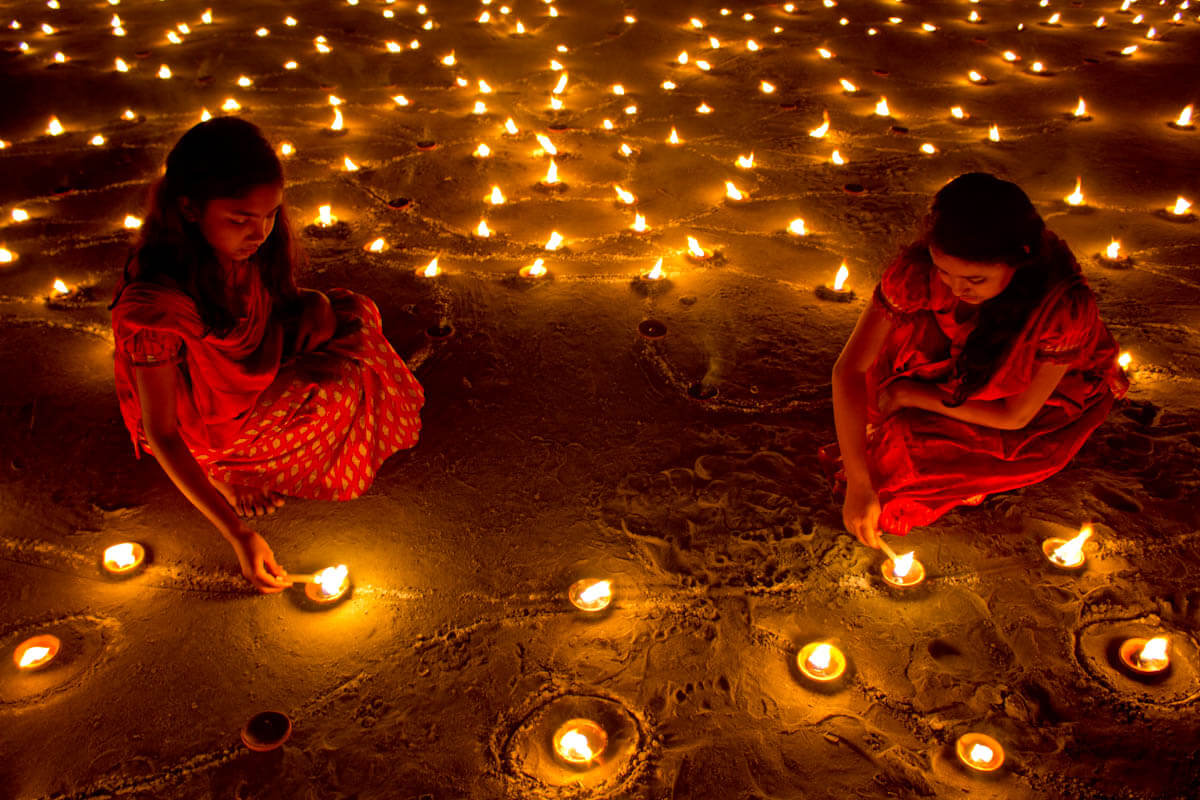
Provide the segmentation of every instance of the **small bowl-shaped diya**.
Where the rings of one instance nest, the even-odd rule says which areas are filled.
[[[971,769],[981,772],[991,772],[1000,768],[1004,761],[1004,750],[997,740],[985,734],[974,732],[969,732],[959,737],[955,745],[956,754],[962,763]]]
[[[1152,675],[1162,673],[1170,666],[1169,651],[1169,640],[1165,636],[1160,636],[1149,639],[1141,638],[1131,638],[1124,641],[1118,650],[1118,654],[1121,664],[1137,673],[1144,675]]]
[[[518,272],[519,276],[524,279],[533,280],[544,278],[548,275],[548,270],[544,265],[544,259],[538,258],[533,263],[520,268]]]
[[[1070,539],[1065,539],[1057,537],[1049,537],[1042,542],[1042,551],[1051,564],[1062,569],[1076,569],[1082,566],[1086,560],[1083,551],[1083,545],[1092,534],[1092,526],[1084,526],[1081,530],[1080,534]]]
[[[850,273],[844,262],[839,268],[832,285],[821,285],[817,287],[816,293],[819,298],[837,302],[849,302],[854,299],[854,291],[845,284]]]
[[[348,569],[344,564],[324,569],[314,575],[313,580],[305,583],[305,596],[313,602],[322,605],[331,604],[341,599],[349,589],[350,583]]]
[[[127,576],[139,569],[143,565],[145,558],[145,549],[141,544],[134,542],[124,542],[106,548],[102,557],[102,567],[109,573],[115,576]]]
[[[881,566],[881,574],[886,583],[897,588],[908,588],[922,583],[927,573],[922,563],[914,558],[914,554],[910,552],[895,558],[887,558]]]
[[[568,600],[578,609],[585,612],[599,612],[609,607],[613,598],[612,581],[605,579],[588,579],[577,580],[568,588]]]
[[[845,656],[840,649],[826,642],[811,642],[803,647],[797,655],[797,661],[798,667],[804,676],[814,681],[827,682],[835,680],[843,675],[847,664]]]
[[[44,666],[54,659],[61,647],[59,638],[51,634],[41,634],[25,640],[18,644],[13,653],[13,660],[18,669],[25,671],[30,671],[38,669]]]
[[[663,338],[667,332],[667,326],[662,321],[655,319],[646,319],[639,323],[638,327],[638,331],[640,335],[647,339],[654,340]]]
[[[246,723],[241,732],[241,738],[246,747],[253,751],[264,752],[274,750],[287,741],[292,731],[292,723],[287,715],[276,711],[265,711],[255,715]]]
[[[592,764],[604,751],[608,743],[608,735],[600,725],[589,719],[578,718],[569,720],[559,727],[553,736],[552,743],[555,754],[568,765],[576,767],[586,767]]]

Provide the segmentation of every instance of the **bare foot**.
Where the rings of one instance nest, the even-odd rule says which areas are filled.
[[[210,475],[209,479],[211,484],[216,488],[239,515],[244,517],[257,516],[274,513],[277,508],[284,505],[285,499],[282,494],[262,487],[254,487],[224,482]]]

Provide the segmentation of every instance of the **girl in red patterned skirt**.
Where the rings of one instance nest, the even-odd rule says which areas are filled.
[[[903,250],[888,267],[837,362],[832,376],[837,445],[822,449],[821,458],[845,483],[843,522],[867,546],[878,547],[880,532],[905,535],[913,526],[928,525],[959,504],[978,505],[987,495],[1039,482],[1063,469],[1129,386],[1116,360],[1117,346],[1098,315],[1096,301],[1067,245],[1049,230],[1021,188],[984,173],[968,173],[953,180],[936,193],[921,239]]]
[[[122,414],[139,458],[142,448],[154,455],[173,482],[234,547],[244,575],[262,592],[280,591],[290,584],[266,542],[239,518],[272,513],[287,497],[352,500],[367,489],[380,465],[396,451],[415,445],[419,434],[423,389],[383,335],[379,311],[370,299],[343,288],[322,292],[295,286],[297,258],[282,200],[283,172],[274,150],[255,125],[227,116],[196,125],[183,136],[168,156],[165,172],[153,187],[141,239],[112,303],[116,386]]]

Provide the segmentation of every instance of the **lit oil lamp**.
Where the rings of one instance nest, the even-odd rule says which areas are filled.
[[[1089,121],[1093,118],[1088,113],[1085,101],[1082,97],[1079,97],[1077,105],[1069,116],[1076,121]]]
[[[265,711],[254,715],[246,724],[241,731],[241,738],[243,742],[250,750],[258,752],[268,752],[281,746],[290,736],[292,732],[292,722],[284,713],[275,711]]]
[[[11,212],[11,217],[14,222],[21,222],[26,221],[30,218],[28,212],[20,208],[14,208]]]
[[[1167,123],[1169,127],[1179,130],[1195,130],[1195,125],[1192,119],[1194,106],[1189,103],[1181,112],[1177,119]]]
[[[1082,207],[1084,204],[1084,197],[1082,191],[1082,185],[1081,176],[1077,176],[1077,182],[1074,191],[1063,199],[1070,207]]]
[[[823,138],[828,132],[830,128],[830,119],[827,109],[823,113],[823,123],[816,128],[809,131],[809,135],[814,138]]]
[[[725,197],[727,201],[736,202],[742,202],[748,200],[748,194],[738,189],[732,181],[725,181]]]
[[[876,104],[874,110],[874,114],[883,117],[890,117],[891,113],[886,97],[881,97],[879,101]]]
[[[1123,351],[1118,356],[1116,360],[1119,367],[1123,370],[1128,370],[1132,362],[1132,354],[1128,351]]]
[[[615,185],[614,190],[618,197],[618,202],[622,204],[631,205],[635,203],[637,198],[634,194],[624,189],[620,185]]]
[[[1086,560],[1083,551],[1083,544],[1094,534],[1091,525],[1086,525],[1081,528],[1080,533],[1071,539],[1064,539],[1057,537],[1050,537],[1044,540],[1042,544],[1043,553],[1054,566],[1066,569],[1075,569],[1082,566]]]
[[[336,217],[332,215],[331,209],[331,205],[323,205],[319,207],[318,215],[313,224],[325,228],[331,227],[338,221]]]
[[[305,584],[304,593],[309,600],[319,604],[331,604],[342,598],[350,588],[348,569],[344,564],[333,567],[329,567],[311,575],[289,575],[285,577],[294,584],[301,583]]]
[[[1174,205],[1166,209],[1166,216],[1176,221],[1184,221],[1189,222],[1195,220],[1195,215],[1190,211],[1192,204],[1182,196],[1178,196]]]
[[[786,230],[790,235],[798,237],[806,236],[808,233],[805,221],[801,218],[795,218],[789,222]]]
[[[748,156],[744,155],[739,155],[735,162],[738,167],[742,169],[752,169],[755,165],[754,154],[750,153]]]
[[[650,229],[644,216],[640,213],[635,213],[635,219],[630,228],[632,231],[640,233],[645,232]]]
[[[491,154],[491,150],[489,146],[483,143],[480,143],[472,154],[476,158],[488,158]]]
[[[991,772],[1000,768],[1004,761],[1004,751],[1001,745],[993,738],[982,733],[971,732],[961,735],[956,742],[955,749],[957,756],[964,765],[973,770],[980,772]]]
[[[538,279],[543,278],[548,274],[548,270],[544,265],[544,259],[538,258],[531,264],[521,267],[518,272],[520,277],[526,279]]]
[[[1170,666],[1169,651],[1169,639],[1163,635],[1148,639],[1142,638],[1131,638],[1124,641],[1119,648],[1118,653],[1121,664],[1140,675],[1153,675],[1162,673]]]
[[[493,186],[491,191],[485,201],[493,205],[503,205],[507,200],[498,186]]]
[[[13,653],[13,660],[18,669],[25,671],[30,671],[38,669],[44,666],[54,659],[61,647],[61,642],[56,636],[49,634],[41,634],[25,640],[18,644]]]
[[[130,575],[144,563],[145,555],[145,549],[141,544],[134,542],[126,542],[110,546],[105,549],[102,556],[102,566],[108,573],[118,576]]]
[[[572,583],[568,590],[568,598],[572,605],[582,611],[589,612],[599,612],[609,607],[613,598],[612,581],[604,579],[582,579]]]
[[[840,78],[839,82],[842,89],[846,94],[852,95],[856,94],[859,90],[857,86],[846,78]]]
[[[1000,134],[998,126],[999,125],[993,124],[989,127],[988,140],[992,142],[1000,142]]]
[[[837,647],[825,642],[811,642],[802,647],[797,656],[797,665],[802,674],[809,679],[820,682],[827,682],[835,680],[844,674],[847,664],[845,656]]]
[[[557,191],[562,191],[566,189],[566,184],[560,180],[556,163],[551,157],[546,174],[538,183],[539,188]]]
[[[831,163],[838,166],[842,166],[848,163],[846,158],[842,156],[839,150],[835,149],[832,153],[830,159]]]
[[[380,253],[385,251],[388,247],[386,240],[382,237],[378,237],[364,246],[364,251],[372,253]]]
[[[968,73],[968,80],[972,83],[978,85],[986,85],[990,83],[990,81],[987,76],[975,70],[970,70]]]
[[[963,121],[970,117],[961,106],[953,106],[950,110],[951,116],[956,120]]]
[[[46,133],[52,136],[56,136],[60,135],[64,132],[64,128],[61,123],[56,117],[52,117],[47,126]]]
[[[563,246],[564,240],[563,236],[556,231],[552,231],[551,235],[544,246],[544,249],[548,251],[557,251]]]
[[[71,289],[64,281],[56,278],[53,283],[50,296],[50,299],[62,299],[71,294]]]
[[[552,738],[554,752],[561,760],[573,767],[588,767],[604,752],[608,742],[607,732],[595,722],[587,719],[571,719],[558,728]]]
[[[936,146],[931,143],[924,143],[920,145],[919,150],[923,153],[927,155],[932,155],[936,154],[937,150]]]
[[[0,264],[10,264],[15,262],[18,258],[18,254],[0,245]]]
[[[492,231],[485,220],[481,219],[477,227],[474,229],[473,233],[476,237],[483,238],[488,238],[492,236]]]
[[[641,280],[655,282],[661,281],[665,276],[663,269],[663,258],[659,258],[653,268],[649,271],[639,276]]]
[[[439,265],[439,258],[435,257],[425,266],[418,269],[418,275],[425,278],[434,278],[441,274],[441,271]]]
[[[850,273],[844,260],[837,271],[833,284],[827,285],[819,285],[816,290],[816,294],[822,299],[840,302],[848,302],[854,298],[854,291],[845,285]]]
[[[1102,265],[1112,268],[1128,268],[1132,263],[1132,258],[1128,256],[1123,256],[1120,252],[1121,246],[1118,240],[1112,239],[1109,244],[1105,249],[1103,253],[1099,254],[1098,259]]]
[[[880,543],[881,548],[888,557],[881,567],[881,573],[884,579],[889,585],[899,588],[908,588],[919,584],[925,579],[925,569],[922,563],[915,559],[914,551],[898,556],[882,539]]]

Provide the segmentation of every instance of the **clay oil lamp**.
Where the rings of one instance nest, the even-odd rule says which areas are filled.
[[[633,288],[639,293],[647,296],[660,294],[670,289],[672,284],[663,268],[663,258],[659,258],[652,269],[635,277],[632,282]]]
[[[1174,205],[1165,209],[1165,213],[1160,212],[1162,216],[1173,221],[1182,222],[1193,222],[1196,218],[1195,214],[1190,211],[1192,206],[1191,202],[1181,196],[1178,196]]]
[[[104,570],[109,574],[116,577],[125,577],[134,573],[144,564],[146,553],[145,549],[141,544],[134,542],[125,542],[110,546],[103,551],[101,563]]]
[[[1082,567],[1085,562],[1085,556],[1083,552],[1083,546],[1093,533],[1091,525],[1086,525],[1081,528],[1080,533],[1071,539],[1064,539],[1057,537],[1049,537],[1042,542],[1042,551],[1051,564],[1061,569],[1072,570]]]
[[[850,272],[844,260],[836,274],[832,284],[823,284],[817,287],[816,293],[821,299],[839,302],[850,302],[854,297],[854,292],[846,284]]]
[[[614,596],[611,580],[603,579],[581,579],[571,584],[568,590],[568,598],[572,605],[581,611],[591,613],[603,611],[610,606]]]
[[[13,653],[13,661],[17,668],[23,671],[32,671],[43,667],[52,661],[58,653],[61,647],[61,642],[56,636],[49,634],[41,634],[25,640],[17,645]]]
[[[537,186],[540,190],[555,192],[561,192],[566,190],[567,185],[560,180],[557,167],[553,158],[551,157],[546,175],[538,182]]]
[[[286,575],[287,579],[294,584],[303,583],[305,598],[319,605],[330,605],[343,598],[350,588],[348,569],[344,564],[333,567],[328,567],[314,574]]]
[[[979,772],[993,772],[1001,767],[1004,761],[1004,751],[1001,745],[993,738],[985,734],[974,732],[969,732],[959,737],[955,745],[955,752],[961,763],[970,769]]]
[[[1193,105],[1189,103],[1181,112],[1178,118],[1166,124],[1170,127],[1177,130],[1184,130],[1188,131],[1195,130],[1195,125],[1193,121]]]
[[[631,230],[638,233],[643,233],[650,229],[645,218],[642,214],[635,212],[635,221],[631,224],[630,229]]]
[[[1118,655],[1121,665],[1139,676],[1153,676],[1163,674],[1170,665],[1168,637],[1157,636],[1149,639],[1135,637],[1126,640],[1119,646]]]
[[[557,757],[570,766],[577,768],[586,768],[592,765],[604,751],[608,743],[608,736],[604,729],[592,720],[579,718],[569,720],[557,729],[552,738],[553,749]]]
[[[1120,252],[1120,242],[1113,238],[1102,254],[1098,254],[1098,259],[1102,265],[1115,269],[1121,269],[1128,268],[1132,263],[1132,258],[1129,256],[1123,256]]]
[[[535,281],[544,278],[548,275],[548,270],[544,265],[544,259],[538,258],[531,264],[521,267],[518,272],[519,277],[526,280]]]
[[[909,588],[920,584],[925,578],[925,569],[922,563],[915,559],[913,551],[899,556],[884,542],[880,541],[881,548],[888,557],[881,567],[881,573],[886,583],[897,588]]]
[[[1070,119],[1077,121],[1089,121],[1093,118],[1088,113],[1085,101],[1082,97],[1079,96],[1077,105],[1070,115],[1069,114]]]
[[[305,228],[305,232],[312,236],[319,238],[344,238],[349,232],[349,225],[344,221],[340,220],[333,214],[331,205],[326,204],[319,207],[317,217]]]
[[[1085,207],[1084,196],[1082,192],[1082,181],[1081,176],[1077,176],[1077,182],[1072,193],[1064,198],[1064,202],[1069,206],[1076,209],[1080,209]]]
[[[714,251],[705,250],[699,243],[695,237],[687,236],[687,246],[686,257],[689,262],[696,264],[702,264],[716,260],[719,254]]]
[[[844,674],[847,664],[846,658],[840,649],[831,644],[824,642],[811,642],[802,647],[797,656],[797,664],[800,671],[806,678],[818,682],[825,683],[836,680]]]
[[[241,731],[241,738],[244,744],[251,750],[258,752],[266,752],[276,749],[286,742],[292,733],[292,723],[289,717],[281,712],[275,711],[265,711],[257,714],[248,721]]]

